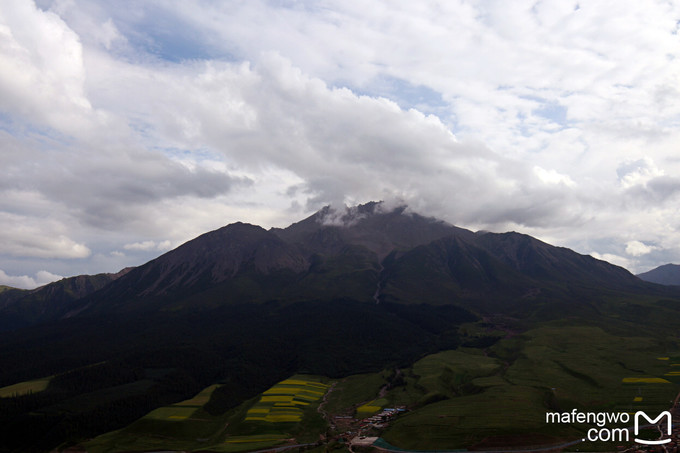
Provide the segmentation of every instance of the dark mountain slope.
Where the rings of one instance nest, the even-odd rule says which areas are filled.
[[[625,269],[587,255],[582,255],[563,247],[556,247],[543,242],[530,236],[514,232],[500,234],[492,233],[480,234],[475,241],[477,245],[486,249],[502,262],[512,267],[524,275],[537,280],[596,285],[602,285],[606,287],[625,288],[646,287],[639,279]]]
[[[552,246],[529,236],[517,233],[475,233],[429,218],[407,212],[405,206],[389,211],[379,203],[369,203],[340,213],[326,207],[310,217],[287,228],[266,230],[256,225],[236,223],[202,235],[128,273],[97,291],[61,307],[68,307],[68,311],[47,311],[31,321],[41,321],[63,317],[134,311],[205,309],[222,305],[278,300],[287,303],[302,301],[348,299],[365,302],[381,300],[410,304],[417,303],[465,305],[465,301],[475,301],[474,307],[504,311],[503,304],[520,303],[530,312],[531,302],[526,296],[560,290],[558,297],[583,297],[572,292],[578,287],[639,292],[661,290],[637,278],[624,269],[565,248]]]
[[[404,253],[394,253],[385,260],[382,297],[386,300],[404,303],[426,303],[436,305],[455,303],[465,305],[466,301],[477,301],[472,305],[480,309],[479,301],[487,297],[496,298],[502,295],[503,300],[520,297],[539,284],[501,261],[488,251],[471,242],[456,236],[449,236],[415,248]]]
[[[645,281],[665,285],[680,285],[680,265],[672,264],[667,264],[637,275],[637,277]]]
[[[212,294],[208,302],[212,303],[215,296],[223,302],[246,302],[255,299],[259,300],[261,286],[269,285],[273,291],[279,288],[279,283],[285,285],[294,280],[294,276],[306,270],[310,264],[298,248],[285,242],[276,235],[258,226],[238,222],[204,234],[153,260],[135,269],[113,284],[82,300],[79,309],[73,313],[102,313],[114,310],[151,310],[178,303],[187,298],[194,298],[216,288],[218,294]]]
[[[93,293],[129,272],[131,268],[126,268],[115,274],[104,273],[93,275],[82,275],[63,279],[32,290],[22,290],[13,288],[0,292],[0,330],[13,329],[40,322],[47,321],[61,317],[71,310],[73,303]]]
[[[380,260],[394,249],[406,250],[439,238],[453,235],[473,239],[474,233],[436,220],[405,212],[406,207],[384,212],[380,203],[369,203],[339,214],[326,207],[314,215],[285,229],[264,230],[258,226],[236,223],[202,235],[136,269],[115,283],[85,299],[68,315],[102,313],[121,310],[141,310],[174,309],[190,307],[194,309],[245,302],[324,300],[347,298],[366,302],[371,301],[377,285],[381,269]]]
[[[427,352],[454,348],[463,343],[484,349],[504,334],[515,335],[544,321],[597,325],[637,331],[641,321],[663,339],[676,334],[675,326],[663,322],[680,311],[680,290],[641,281],[619,267],[516,233],[478,234],[398,209],[390,211],[372,202],[339,214],[326,209],[285,229],[266,230],[254,225],[237,223],[206,233],[102,286],[81,284],[67,291],[73,298],[58,311],[46,310],[36,325],[0,334],[0,385],[59,374],[62,384],[71,370],[80,375],[102,374],[101,382],[84,379],[34,395],[0,401],[0,436],[19,448],[25,439],[35,439],[43,452],[68,439],[75,440],[123,426],[154,407],[189,397],[206,385],[222,381],[220,411],[232,407],[286,376],[301,372],[339,376],[410,363]],[[123,394],[111,386],[106,371],[118,367],[127,371],[119,376],[128,390]],[[25,305],[9,297],[24,291],[5,290],[6,309]],[[59,300],[59,290],[50,288],[48,301]],[[478,322],[472,328],[461,328],[461,324]],[[87,409],[79,402],[90,398]],[[0,320],[8,319],[2,310]]]
[[[327,207],[304,220],[293,224],[285,229],[272,229],[272,231],[288,242],[301,245],[304,249],[319,253],[338,253],[346,243],[361,246],[373,252],[381,260],[394,249],[409,249],[446,236],[455,235],[470,239],[474,238],[474,233],[433,218],[427,218],[415,213],[408,213],[405,205],[388,211],[381,203],[372,202],[349,209],[344,213],[339,213]]]
[[[280,269],[288,269],[294,272],[302,272],[309,265],[296,248],[292,247],[273,234],[257,226],[241,223],[235,223],[200,236],[140,268],[126,279],[125,283],[145,283],[143,290],[136,295],[141,296],[166,293],[180,287],[190,288],[203,280],[216,283],[230,279],[250,267],[265,275]]]

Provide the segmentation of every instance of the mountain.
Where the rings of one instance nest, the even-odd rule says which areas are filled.
[[[665,285],[680,285],[680,265],[672,264],[667,264],[637,275],[637,277],[645,281]]]
[[[40,287],[33,290],[24,290],[6,287],[0,293],[0,331],[17,328],[45,321],[56,319],[68,313],[71,303],[80,299],[100,289],[128,272],[132,268],[126,268],[114,274],[110,273],[105,273],[94,275],[82,275],[63,279]]]
[[[573,297],[592,288],[632,292],[662,291],[617,266],[561,247],[556,247],[520,233],[477,233],[411,212],[404,206],[388,209],[381,203],[373,202],[339,211],[327,207],[309,217],[286,228],[263,229],[259,226],[238,222],[204,234],[141,266],[113,275],[81,276],[63,280],[33,291],[9,290],[0,293],[0,327],[5,329],[78,316],[91,316],[118,313],[194,310],[209,310],[220,306],[275,301],[286,303],[348,299],[364,302],[425,303],[434,305],[451,304],[467,309],[472,305],[479,313],[501,311],[511,313],[519,306],[524,316],[531,311],[532,302],[550,296],[558,302],[568,293]]]
[[[306,219],[283,229],[274,228],[268,231],[258,226],[238,222],[202,235],[131,271],[113,284],[81,300],[67,315],[103,313],[112,311],[173,310],[184,307],[205,308],[245,302],[328,300],[347,297],[357,300],[371,301],[377,287],[383,259],[393,251],[407,250],[443,237],[454,236],[473,240],[474,233],[434,219],[407,212],[405,206],[387,211],[378,203],[369,203],[341,213],[325,208]]]
[[[425,217],[407,210],[406,205],[390,209],[383,207],[382,203],[371,202],[366,204],[347,209],[343,212],[337,212],[327,206],[313,215],[284,229],[273,228],[272,231],[287,242],[298,244],[305,250],[318,253],[338,253],[348,244],[364,247],[374,253],[381,260],[394,249],[409,249],[446,236],[457,235],[470,239],[475,236],[471,231],[456,227],[440,220]]]
[[[297,247],[287,243],[274,234],[258,226],[238,222],[202,235],[155,259],[132,270],[116,282],[82,300],[78,307],[70,312],[70,317],[79,313],[101,313],[115,311],[159,310],[176,308],[193,299],[202,299],[195,308],[232,303],[239,303],[245,300],[256,301],[265,301],[275,297],[276,291],[310,266],[306,258]]]
[[[369,203],[343,211],[335,211],[327,207],[311,216],[284,229],[274,228],[268,231],[260,227],[238,222],[202,235],[133,270],[99,290],[69,305],[71,310],[61,316],[91,315],[103,313],[189,309],[198,310],[243,303],[262,303],[273,300],[289,303],[347,298],[363,302],[426,303],[436,305],[451,303],[466,309],[472,301],[477,310],[510,311],[520,301],[526,311],[526,299],[541,293],[550,294],[568,289],[572,292],[592,287],[615,290],[648,291],[650,286],[622,268],[563,248],[552,246],[529,236],[517,233],[477,233],[410,212],[404,206],[388,210],[380,203]]]
[[[643,281],[622,268],[518,233],[474,232],[411,212],[406,206],[389,209],[379,202],[342,210],[326,208],[286,228],[265,229],[239,221],[204,234],[140,266],[115,275],[72,277],[32,291],[6,289],[0,293],[0,361],[0,387],[41,378],[50,382],[44,392],[0,399],[0,435],[12,451],[21,451],[27,438],[34,442],[28,451],[45,451],[66,440],[78,441],[127,424],[155,408],[185,399],[212,384],[221,383],[211,398],[211,411],[222,414],[295,372],[339,377],[410,365],[424,355],[465,345],[486,356],[490,346],[507,336],[512,339],[502,345],[504,363],[523,357],[521,333],[537,327],[575,323],[621,332],[638,331],[641,322],[670,346],[679,326],[671,322],[680,310],[680,290]]]

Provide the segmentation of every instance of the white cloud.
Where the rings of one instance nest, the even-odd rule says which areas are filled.
[[[168,251],[171,247],[171,241],[167,240],[159,242],[150,240],[146,241],[133,243],[126,244],[122,247],[126,250],[137,251]]]
[[[650,246],[636,240],[632,241],[626,242],[626,253],[635,257],[637,257],[651,253],[653,251],[659,248],[655,246]]]
[[[64,277],[42,270],[37,272],[34,278],[26,275],[18,276],[7,275],[3,270],[0,269],[0,285],[4,285],[22,289],[32,289],[61,279]]]
[[[630,268],[632,263],[631,264],[631,260],[628,259],[615,254],[607,253],[602,254],[595,252],[591,252],[590,255],[597,259],[606,261],[613,264],[626,268]]]
[[[629,159],[619,165],[617,169],[617,174],[621,185],[625,188],[629,188],[638,185],[645,186],[650,180],[664,175],[666,173],[661,169],[659,169],[650,157],[646,156],[642,158],[634,160]]]
[[[567,175],[561,174],[554,170],[546,170],[538,166],[534,166],[533,169],[536,174],[541,181],[548,184],[563,184],[567,186],[572,187],[576,185],[574,181]]]
[[[64,258],[71,259],[88,257],[91,253],[90,249],[84,244],[75,241],[66,235],[67,227],[54,219],[31,217],[0,212],[0,223],[3,227],[0,231],[0,253],[9,255],[45,258]]]
[[[623,251],[637,259],[653,259],[680,241],[676,204],[680,189],[680,160],[676,159],[680,133],[680,45],[677,36],[680,5],[670,2],[580,2],[449,2],[435,6],[416,2],[243,2],[168,1],[127,3],[125,8],[104,1],[42,0],[38,9],[31,2],[10,0],[0,4],[0,246],[0,256],[124,263],[123,249],[146,258],[205,231],[236,220],[281,227],[330,202],[339,206],[380,199],[405,201],[416,211],[444,218],[451,223],[494,230],[517,229],[584,250],[594,250],[621,263]],[[659,248],[643,254],[634,239],[641,236]],[[28,273],[53,266],[43,260]]]
[[[85,72],[82,54],[82,47],[78,37],[59,16],[52,12],[38,10],[32,2],[17,0],[6,0],[0,7],[0,109],[21,115],[29,121],[71,133],[87,128],[93,111],[84,91]]]

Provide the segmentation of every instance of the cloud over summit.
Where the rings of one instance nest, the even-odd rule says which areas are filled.
[[[676,157],[680,134],[680,44],[677,39],[680,7],[670,2],[562,2],[449,2],[435,6],[416,3],[298,2],[124,2],[125,8],[98,1],[63,0],[31,2],[10,0],[0,6],[0,269],[11,275],[34,275],[40,269],[63,275],[112,271],[154,256],[160,244],[177,244],[202,232],[236,220],[281,227],[329,203],[340,206],[381,199],[405,201],[414,210],[466,227],[494,230],[517,229],[580,252],[625,257],[627,266],[640,271],[678,254],[678,215],[672,207],[677,199],[680,165]]]

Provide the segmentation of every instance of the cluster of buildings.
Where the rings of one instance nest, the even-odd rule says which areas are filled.
[[[336,437],[341,440],[352,446],[371,446],[378,438],[375,430],[380,430],[386,428],[390,420],[394,419],[398,415],[406,411],[405,406],[401,406],[393,408],[385,408],[375,415],[359,420],[350,416],[334,416],[334,424],[342,433]]]
[[[396,408],[384,408],[381,412],[370,417],[366,418],[362,420],[360,425],[360,429],[367,429],[371,428],[382,429],[386,427],[390,420],[406,410],[405,407],[398,407]]]

